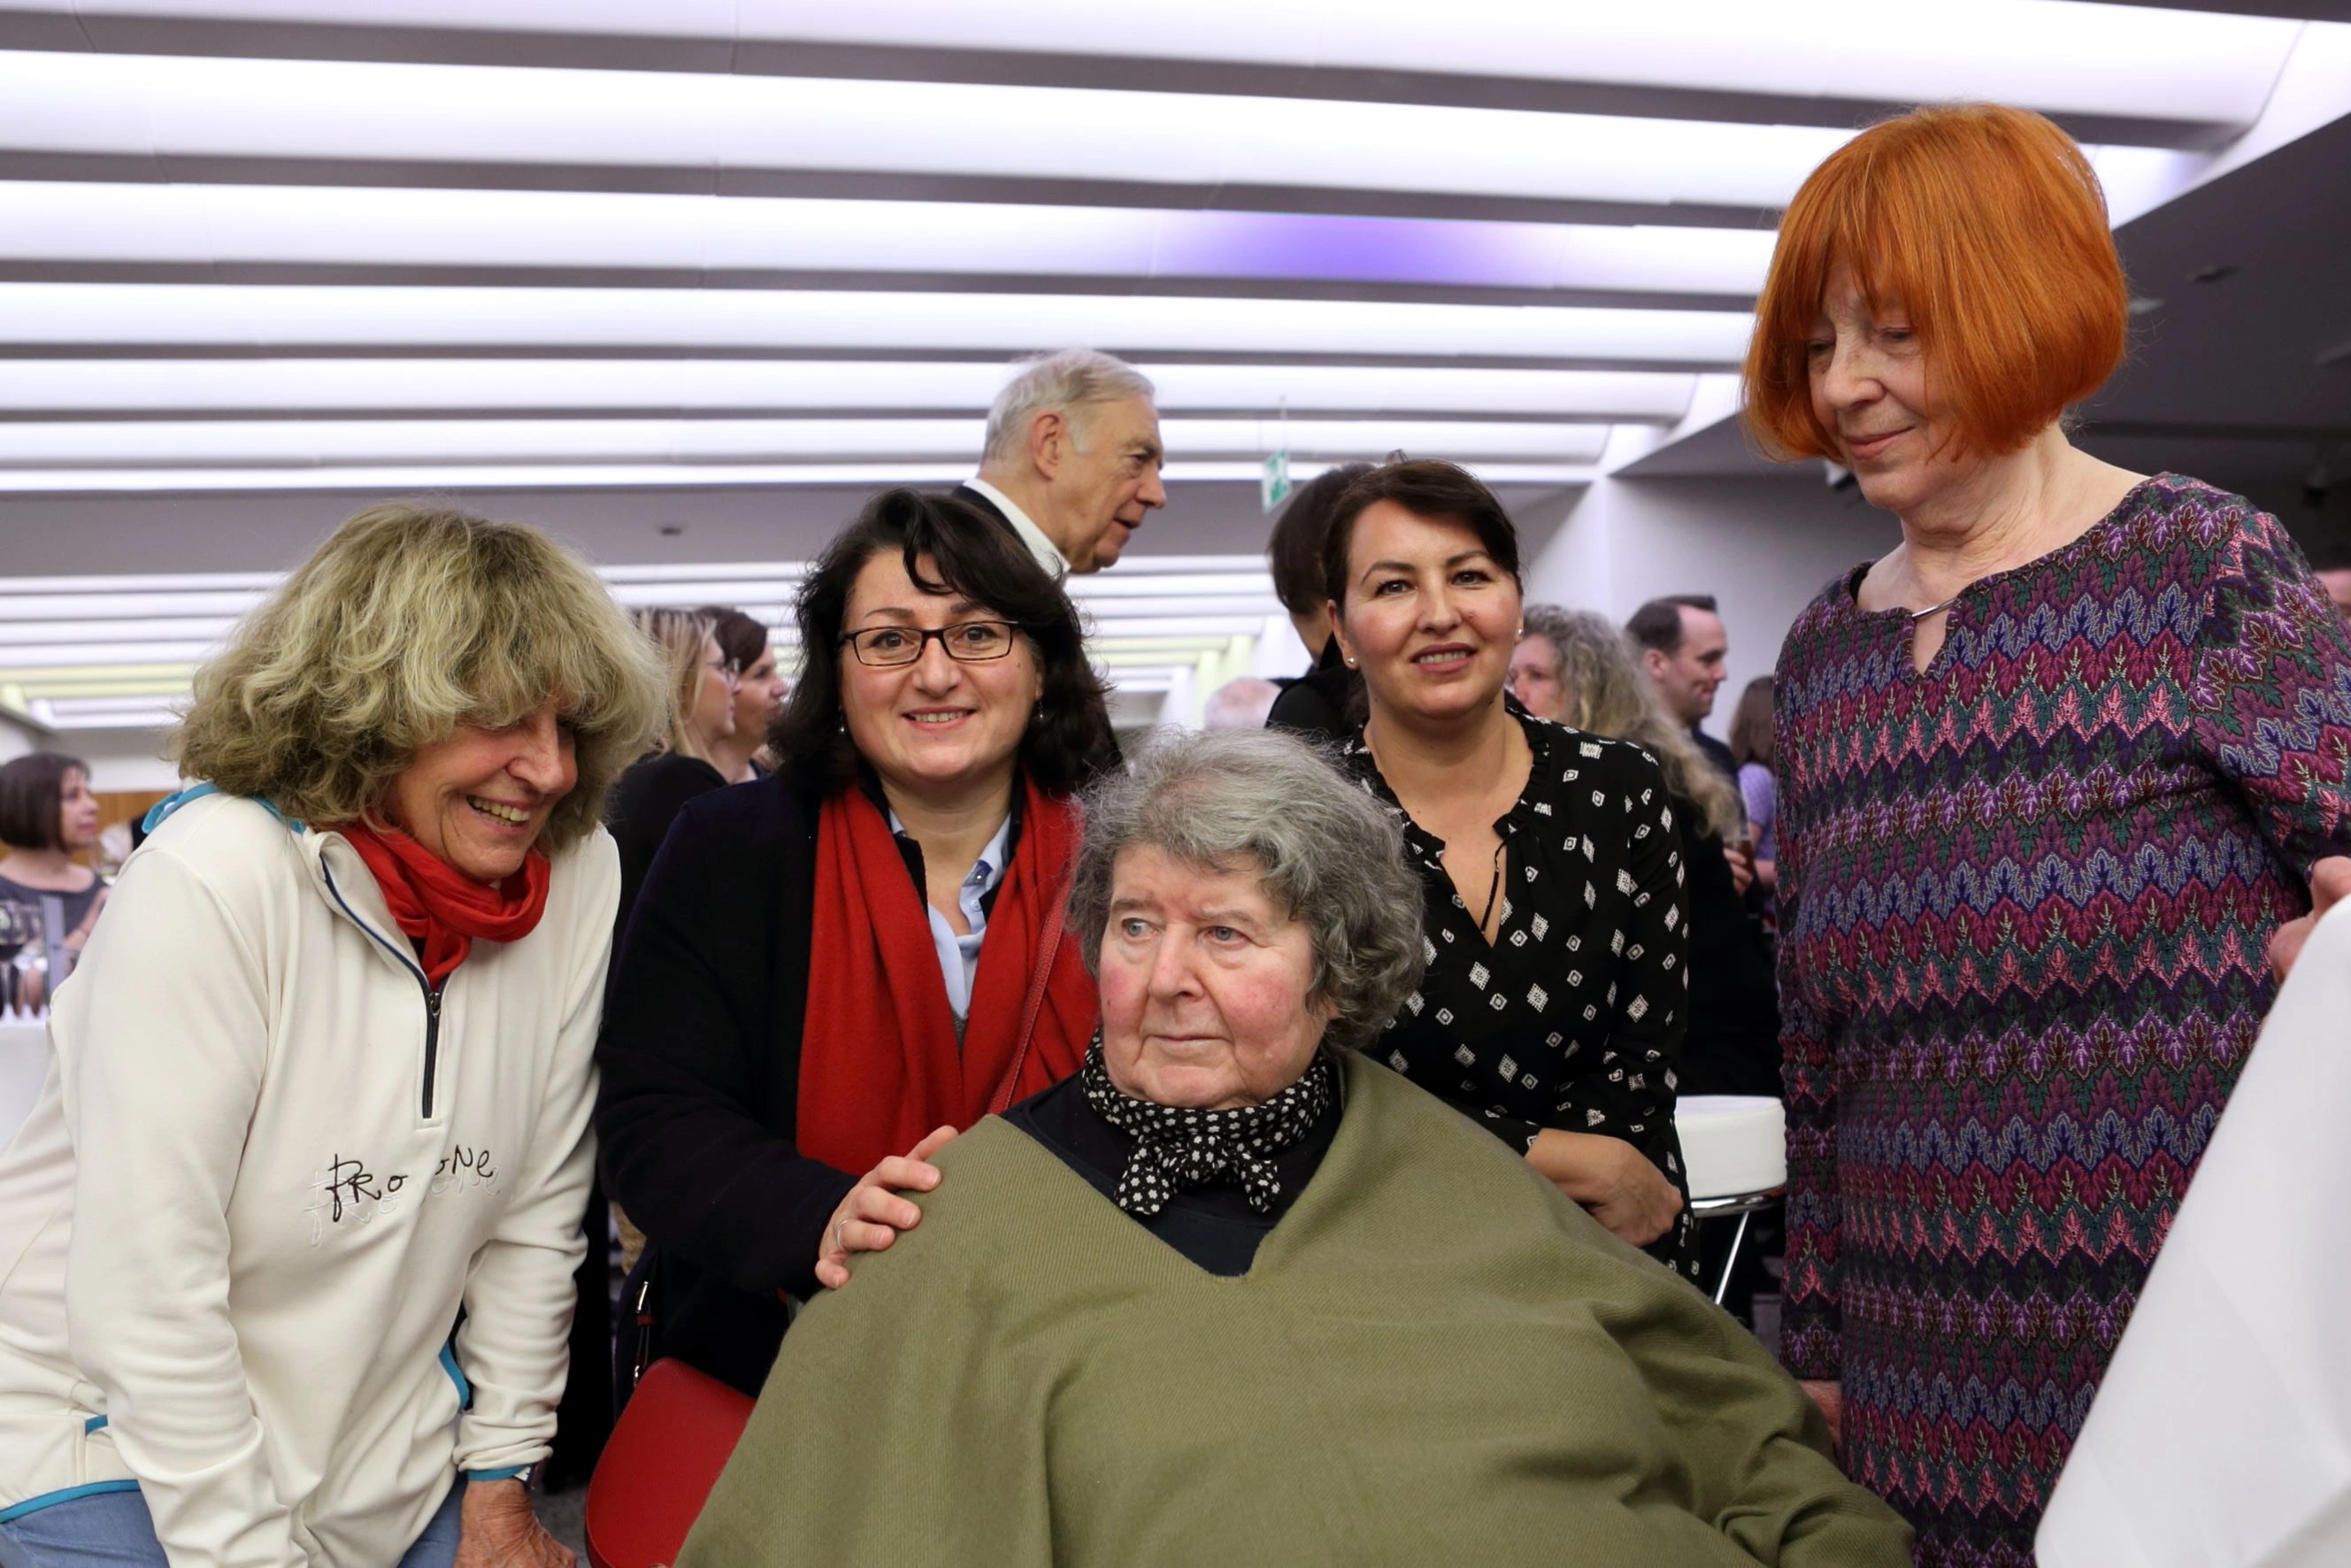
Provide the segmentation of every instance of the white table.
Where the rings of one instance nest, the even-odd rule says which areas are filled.
[[[2351,1160],[2344,1123],[2351,1094],[2351,903],[2321,922],[2282,991],[2189,1186],[2038,1532],[2037,1557],[2048,1568],[2280,1568],[2351,1563],[2351,1344],[2343,1329],[2351,1307],[2351,1249],[2343,1241]]]
[[[0,1015],[0,1146],[4,1146],[12,1137],[39,1095],[47,1075],[49,1059],[46,1020],[29,1020],[16,1016]]]

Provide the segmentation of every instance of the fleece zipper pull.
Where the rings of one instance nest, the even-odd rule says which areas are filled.
[[[425,988],[427,1024],[423,1056],[423,1117],[429,1122],[434,1113],[434,1090],[437,1069],[437,1045],[442,1002],[442,987],[428,984]]]

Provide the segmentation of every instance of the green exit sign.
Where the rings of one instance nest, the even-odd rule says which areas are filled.
[[[1269,513],[1277,507],[1291,491],[1288,453],[1285,445],[1264,460],[1260,480],[1262,509]]]

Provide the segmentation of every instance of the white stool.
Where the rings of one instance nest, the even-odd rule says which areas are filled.
[[[1784,1110],[1779,1099],[1761,1096],[1688,1096],[1677,1102],[1676,1121],[1689,1189],[1692,1213],[1702,1222],[1737,1217],[1739,1225],[1712,1296],[1721,1305],[1738,1265],[1752,1214],[1783,1199],[1787,1177]]]

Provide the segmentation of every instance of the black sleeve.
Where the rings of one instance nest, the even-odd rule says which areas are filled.
[[[624,771],[607,800],[606,822],[618,848],[622,882],[614,930],[616,939],[624,935],[651,867],[671,827],[688,800],[724,787],[725,780],[713,767],[694,758],[667,754],[642,758]]]
[[[750,1292],[810,1294],[822,1228],[857,1177],[799,1154],[792,1141],[789,1089],[778,1096],[778,1078],[797,1083],[798,1009],[805,1004],[807,910],[786,907],[806,894],[787,873],[793,824],[753,833],[737,790],[688,808],[653,861],[619,957],[596,1053],[601,1076],[597,1124],[605,1188],[654,1244]],[[787,925],[798,933],[797,968],[778,958],[793,943]],[[778,1075],[775,1054],[789,1048],[794,1071]],[[783,779],[743,788],[782,795]]]
[[[1269,712],[1265,727],[1289,731],[1318,743],[1339,745],[1352,737],[1359,725],[1348,714],[1348,689],[1353,674],[1343,665],[1318,668],[1283,686]]]

